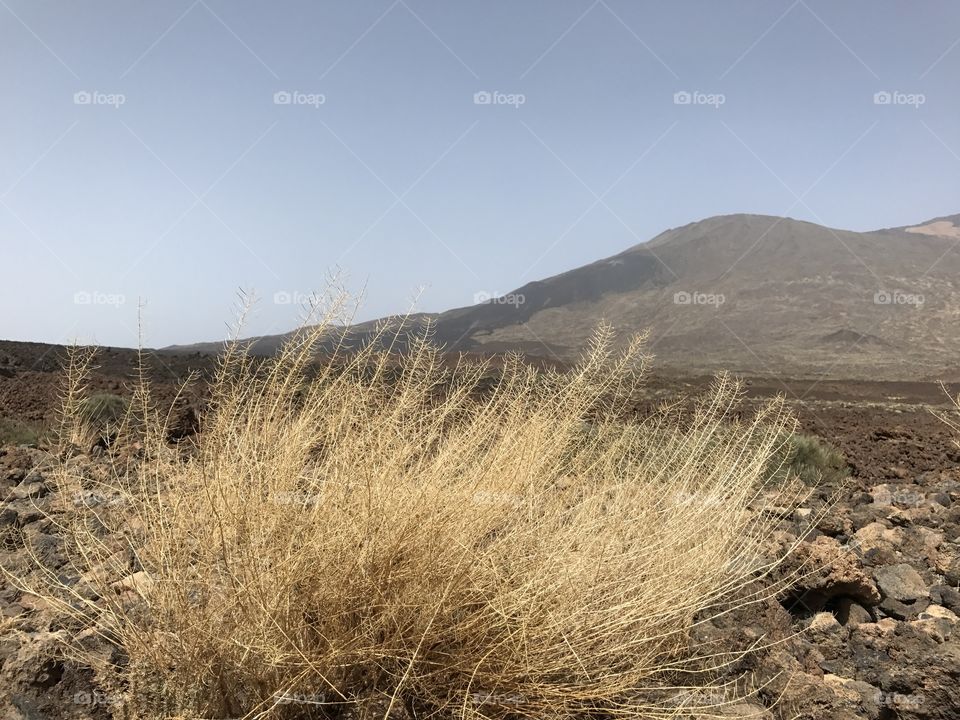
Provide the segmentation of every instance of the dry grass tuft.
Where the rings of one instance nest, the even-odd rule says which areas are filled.
[[[610,351],[611,331],[602,328],[584,361],[568,374],[531,369],[514,357],[490,381],[490,367],[463,362],[450,369],[426,341],[393,353],[381,352],[382,342],[316,359],[315,347],[331,328],[329,319],[295,337],[275,359],[254,360],[233,344],[223,357],[195,449],[189,453],[166,446],[165,415],[153,409],[144,383],[120,427],[142,447],[142,459],[128,466],[117,449],[113,479],[93,484],[66,462],[60,474],[62,498],[97,497],[97,502],[71,503],[57,516],[82,583],[67,587],[52,575],[44,592],[67,616],[80,652],[97,636],[119,646],[125,662],[111,665],[89,656],[130,717],[275,718],[335,717],[346,711],[381,718],[398,709],[450,717],[688,716],[691,689],[732,658],[690,646],[689,634],[694,622],[770,595],[753,584],[777,563],[763,548],[774,517],[747,508],[758,503],[770,460],[793,426],[774,402],[747,423],[728,419],[739,389],[724,376],[689,416],[631,420],[629,406],[647,363],[640,339],[620,354]],[[76,422],[85,364],[79,361],[67,390],[62,449],[84,433]]]

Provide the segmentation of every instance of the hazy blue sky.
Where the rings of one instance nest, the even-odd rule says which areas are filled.
[[[0,256],[2,263],[0,338],[62,342],[74,337],[114,345],[136,345],[137,297],[146,300],[146,343],[153,346],[222,338],[237,287],[254,288],[261,297],[249,333],[286,331],[297,321],[297,306],[283,302],[323,286],[326,273],[338,266],[352,289],[367,288],[360,320],[403,310],[418,287],[425,286],[418,308],[435,311],[474,303],[475,294],[502,292],[625,249],[668,228],[716,214],[747,212],[786,215],[855,230],[901,225],[960,210],[960,3],[799,0],[628,2],[623,0],[363,1],[168,0],[164,2],[0,0]]]

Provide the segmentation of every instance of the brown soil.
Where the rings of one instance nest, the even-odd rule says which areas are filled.
[[[949,429],[933,413],[949,409],[947,397],[937,384],[793,380],[745,379],[745,406],[782,393],[805,433],[816,435],[843,451],[851,476],[843,486],[822,486],[803,508],[785,507],[780,534],[772,543],[786,543],[802,531],[807,520],[834,501],[792,561],[822,567],[784,597],[700,626],[693,639],[734,649],[758,640],[770,646],[736,666],[763,687],[749,704],[731,710],[727,717],[746,717],[830,719],[867,718],[872,720],[960,718],[960,452]],[[108,717],[114,707],[97,699],[88,674],[57,656],[54,632],[34,599],[0,582],[0,629],[0,718]],[[0,419],[14,419],[38,426],[49,425],[55,416],[63,348],[25,343],[0,343]],[[41,448],[0,448],[0,536],[21,532],[57,543],[35,506],[48,500],[44,466],[50,461]],[[180,383],[193,373],[208,377],[213,365],[209,355],[148,355],[149,374],[158,385],[158,402],[172,401]],[[92,384],[92,391],[128,395],[136,364],[132,351],[105,349]],[[702,390],[711,378],[659,374],[649,379],[646,405]],[[5,543],[0,551],[7,566],[24,562],[17,544]],[[202,386],[188,395],[188,403],[202,403]]]

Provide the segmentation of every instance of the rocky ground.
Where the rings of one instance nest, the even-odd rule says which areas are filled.
[[[752,701],[717,712],[726,717],[893,720],[943,720],[960,718],[960,455],[949,429],[929,412],[932,406],[947,407],[936,386],[826,383],[799,399],[806,384],[756,380],[749,382],[748,395],[758,399],[782,391],[790,398],[804,431],[826,439],[844,452],[851,477],[842,485],[825,484],[803,505],[776,508],[781,524],[770,546],[786,546],[812,524],[813,528],[782,573],[800,569],[804,576],[789,593],[697,626],[692,640],[732,651],[756,643],[762,648],[734,665],[758,690]],[[88,670],[63,659],[56,648],[65,630],[53,623],[42,602],[5,580],[0,583],[0,718],[20,719],[110,717],[114,697],[96,689]],[[46,563],[67,572],[60,539],[44,512],[55,500],[49,474],[54,459],[42,448],[8,445],[0,450],[0,565],[26,570],[29,563],[20,533],[44,554]],[[44,347],[0,351],[0,417],[22,417],[38,424],[49,421],[56,400],[55,359],[38,358]],[[120,352],[102,368],[94,384],[97,389],[121,392],[130,367]],[[193,357],[166,359],[154,369],[173,388],[177,378],[207,361]],[[696,388],[704,379],[655,378],[650,385],[651,399],[661,399],[681,389]],[[91,475],[106,471],[105,460],[95,450],[75,460]]]

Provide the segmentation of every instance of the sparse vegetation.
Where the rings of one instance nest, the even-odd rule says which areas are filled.
[[[960,448],[960,419],[957,418],[960,413],[960,394],[955,395],[951,393],[949,389],[945,383],[941,382],[940,387],[953,406],[950,412],[946,412],[941,410],[934,410],[933,413],[939,420],[952,430],[957,439],[953,442]]]
[[[476,391],[489,368],[465,361],[449,369],[425,341],[404,351],[401,360],[370,345],[312,366],[313,348],[329,321],[297,334],[274,359],[252,362],[237,345],[229,348],[221,362],[195,451],[184,457],[164,444],[165,413],[154,411],[147,385],[140,385],[123,426],[146,457],[131,466],[118,439],[114,477],[105,483],[76,475],[67,462],[57,476],[62,498],[93,490],[111,503],[68,506],[52,517],[65,535],[81,586],[67,586],[52,572],[41,592],[62,615],[76,642],[70,648],[96,667],[103,688],[120,696],[132,716],[303,718],[337,716],[348,709],[383,718],[400,703],[412,711],[463,717],[565,717],[587,714],[655,718],[675,717],[716,668],[739,657],[721,649],[692,647],[688,637],[693,624],[737,604],[757,602],[777,590],[753,584],[778,564],[762,545],[774,520],[747,507],[761,502],[766,469],[792,425],[775,400],[746,423],[729,419],[737,387],[722,376],[682,425],[666,414],[642,422],[629,420],[626,409],[646,366],[641,341],[614,355],[608,330],[600,330],[587,357],[570,373],[534,370],[512,357],[483,394]],[[64,394],[67,413],[90,406],[81,398],[86,364],[81,357]],[[113,665],[87,652],[92,635],[118,645],[124,661]]]
[[[7,418],[0,418],[0,446],[5,445],[35,445],[39,443],[43,431],[40,426],[18,420]]]
[[[816,436],[799,433],[790,433],[780,450],[774,457],[770,466],[770,480],[775,481],[784,481],[791,477],[798,479],[808,486],[823,484],[834,485],[848,476],[848,468],[846,460],[841,452]]]
[[[80,417],[86,422],[96,427],[102,428],[116,424],[125,416],[128,406],[128,401],[120,396],[108,393],[97,393],[83,399],[79,409]]]

